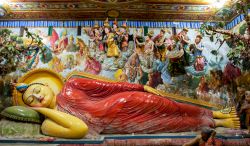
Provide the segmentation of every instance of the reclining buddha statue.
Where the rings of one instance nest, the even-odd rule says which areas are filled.
[[[56,137],[69,138],[81,138],[87,135],[90,136],[101,134],[123,134],[138,133],[145,134],[175,132],[194,131],[208,126],[211,127],[216,127],[220,126],[232,128],[239,128],[239,121],[234,110],[229,113],[224,113],[220,111],[214,111],[194,105],[177,102],[166,97],[161,96],[160,92],[154,89],[144,85],[113,81],[99,76],[82,73],[69,75],[65,83],[63,82],[61,77],[56,73],[50,70],[44,69],[37,69],[29,72],[20,79],[16,85],[13,98],[16,105],[21,105],[29,107],[37,111],[46,117],[41,127],[43,134]]]

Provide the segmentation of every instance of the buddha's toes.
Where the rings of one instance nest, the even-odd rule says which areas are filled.
[[[234,128],[239,129],[240,127],[240,122],[238,117],[234,118],[231,118],[223,119],[223,126],[229,128]]]
[[[230,108],[224,109],[220,111],[213,111],[213,118],[218,119],[222,119],[233,118],[237,118],[238,116],[234,107]]]

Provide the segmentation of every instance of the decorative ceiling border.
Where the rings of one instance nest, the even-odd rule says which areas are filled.
[[[12,11],[46,11],[57,10],[78,11],[83,9],[86,11],[93,10],[94,8],[95,12],[97,10],[110,9],[110,5],[101,5],[96,3],[76,2],[60,3],[52,2],[48,3],[42,2],[27,2],[23,3],[19,2],[10,2],[9,5]],[[115,7],[113,8],[124,11],[128,10],[145,11],[166,11],[164,12],[175,11],[181,13],[183,12],[188,13],[206,13],[213,12],[213,9],[208,5],[198,5],[178,4],[150,4],[146,5],[144,4],[128,5],[125,4],[121,5],[115,5]]]
[[[30,27],[46,27],[50,26],[57,27],[71,27],[84,26],[82,27],[91,26],[89,27],[94,26],[95,21],[94,20],[79,21],[32,21],[14,20],[2,20],[4,21],[0,21],[0,28],[9,27],[19,27],[23,26]],[[202,22],[164,22],[144,21],[128,21],[127,24],[130,27],[140,27],[147,26],[153,28],[167,27],[171,27],[184,28],[185,27],[193,29],[197,29],[201,27]],[[234,18],[231,22],[227,23],[226,27],[225,28],[229,30],[231,29],[244,20],[244,16],[242,15],[238,15],[238,16]],[[103,21],[96,21],[101,27],[103,25]],[[124,21],[118,21],[118,25],[121,26]],[[250,10],[248,10],[249,15],[250,14]],[[112,25],[112,23],[110,20],[110,25]],[[209,24],[213,24],[215,23],[211,23]]]

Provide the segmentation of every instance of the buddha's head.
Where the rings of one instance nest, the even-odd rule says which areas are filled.
[[[55,96],[55,95],[52,89],[47,85],[40,83],[33,83],[28,85],[23,83],[19,84],[16,87],[17,90],[22,93],[22,98],[24,103],[29,106],[34,107],[51,107],[52,104],[55,104],[53,103]]]

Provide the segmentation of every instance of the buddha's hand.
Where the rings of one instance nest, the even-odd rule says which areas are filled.
[[[88,130],[88,128],[86,124],[80,119],[76,117],[66,113],[58,111],[53,109],[36,107],[37,108],[31,108],[42,114],[46,116],[46,118],[44,122],[42,124],[41,129],[43,134],[56,137],[65,138],[82,138],[87,134]]]
[[[144,91],[157,95],[161,96],[162,95],[161,92],[149,86],[145,85],[144,87]]]

